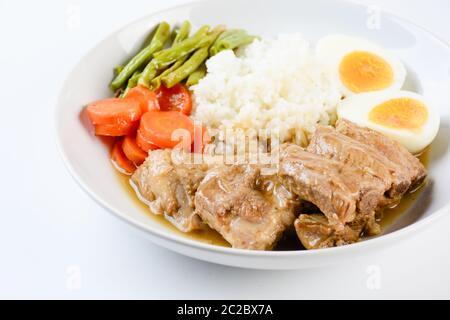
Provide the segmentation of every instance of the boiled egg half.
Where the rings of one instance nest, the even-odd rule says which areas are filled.
[[[316,54],[318,61],[330,72],[335,75],[340,85],[340,89],[344,96],[350,96],[354,94],[368,92],[391,89],[401,89],[405,81],[406,75],[406,70],[402,62],[390,52],[366,40],[345,35],[334,34],[324,37],[317,43]]]
[[[418,153],[427,147],[435,138],[438,132],[440,124],[440,119],[438,113],[424,97],[414,92],[385,90],[376,92],[358,94],[343,100],[339,104],[337,108],[338,117],[351,121],[361,126],[367,127],[379,132],[397,141],[407,148],[412,153]]]

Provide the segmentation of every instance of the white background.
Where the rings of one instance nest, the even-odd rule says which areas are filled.
[[[369,298],[450,298],[450,214],[423,232],[392,248],[343,264],[319,269],[292,271],[255,271],[223,267],[190,259],[153,245],[128,226],[111,215],[90,199],[69,176],[57,152],[53,124],[53,114],[56,97],[65,77],[78,60],[92,47],[106,36],[126,24],[142,16],[187,1],[183,0],[131,0],[127,1],[49,0],[34,1],[0,0],[0,162],[2,170],[0,178],[0,298],[119,298],[212,299]],[[371,0],[363,3],[378,5],[429,29],[450,43],[450,2],[445,0],[424,1],[388,0],[379,1]]]

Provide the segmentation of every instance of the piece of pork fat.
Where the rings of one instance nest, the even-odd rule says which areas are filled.
[[[190,154],[185,154],[181,151],[165,149],[152,151],[147,159],[136,171],[132,177],[131,182],[140,199],[147,203],[152,213],[158,215],[162,215],[180,230],[184,232],[187,232],[203,228],[204,225],[199,217],[194,213],[194,197],[198,186],[205,176],[208,166],[204,164],[190,164]]]
[[[380,207],[396,204],[410,187],[411,183],[411,178],[409,173],[403,167],[398,164],[393,162],[372,146],[358,141],[342,134],[338,132],[333,128],[324,126],[317,126],[309,144],[307,151],[341,162],[345,165],[360,169],[362,191],[358,207],[358,211],[363,214],[371,214]]]
[[[255,250],[268,250],[272,249],[286,228],[292,225],[295,219],[295,207],[298,202],[295,197],[281,184],[276,175],[263,176],[259,167],[251,165],[234,165],[217,167],[209,171],[207,175],[198,188],[195,200],[196,211],[209,226],[217,231],[235,248]]]
[[[336,130],[341,133],[355,140],[373,147],[391,161],[403,169],[403,174],[407,175],[409,180],[411,181],[410,190],[414,190],[421,186],[426,178],[427,174],[427,171],[423,164],[403,146],[395,141],[371,129],[359,126],[347,120],[341,119],[336,124]]]

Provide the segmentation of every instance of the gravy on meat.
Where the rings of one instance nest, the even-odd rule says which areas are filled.
[[[147,205],[140,201],[129,182],[129,177],[124,175],[119,172],[116,172],[120,184],[127,195],[132,199],[135,204],[145,215],[172,232],[180,236],[204,243],[224,247],[231,247],[231,245],[216,231],[208,227],[203,230],[199,230],[188,233],[183,233],[174,226],[162,216],[158,216],[150,213]],[[393,208],[388,208],[383,211],[382,216],[379,222],[381,227],[382,233],[391,225],[406,211],[413,206],[423,187],[421,187],[414,192],[405,195],[397,206]],[[289,251],[304,250],[295,230],[292,228],[286,231],[273,249],[273,251]],[[428,148],[418,157],[427,168],[430,148]]]
[[[208,227],[202,230],[199,230],[188,233],[183,233],[174,226],[162,216],[158,216],[150,213],[147,205],[140,201],[129,182],[129,177],[117,172],[117,176],[121,186],[128,196],[132,199],[135,204],[143,213],[154,221],[166,228],[175,234],[208,244],[225,247],[231,247],[231,245],[216,231]],[[404,196],[398,205],[392,208],[386,208],[382,213],[379,222],[381,227],[382,233],[391,225],[406,211],[413,206],[417,198],[420,194],[423,188],[423,186],[412,193],[409,193]],[[275,251],[291,251],[302,250],[302,245],[294,229],[295,228],[291,228],[286,231],[273,249]],[[427,169],[429,162],[430,146],[417,157]]]
[[[185,233],[179,230],[162,215],[156,215],[150,212],[148,206],[138,198],[135,191],[130,183],[130,177],[122,174],[116,170],[117,177],[120,184],[128,196],[132,199],[135,204],[145,215],[171,232],[171,233],[197,241],[208,244],[224,247],[231,247],[229,243],[216,231],[206,226],[203,230],[197,230],[187,233]]]
[[[260,175],[260,165],[191,165],[171,159],[168,150],[155,150],[132,178],[140,193],[148,202],[153,211],[152,217],[156,217],[173,230],[177,228],[188,233],[176,230],[178,234],[187,235],[200,241],[230,247],[258,250],[298,250],[305,246],[308,250],[349,244],[369,236],[378,235],[403,212],[412,205],[426,176],[428,149],[417,159],[410,154],[396,149],[396,144],[375,132],[343,123],[338,130],[319,126],[307,150],[290,143],[281,147],[281,159],[279,171],[272,178]],[[277,193],[260,186],[266,182],[271,186],[274,178],[286,191],[281,202]],[[367,144],[358,136],[350,136],[346,129],[368,138],[372,142]],[[138,200],[147,213],[149,208]],[[135,191],[127,182],[128,190]],[[375,147],[381,143],[380,151]],[[155,203],[160,210],[155,211]]]

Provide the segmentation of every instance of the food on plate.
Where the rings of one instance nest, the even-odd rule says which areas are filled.
[[[190,148],[193,142],[194,136],[194,123],[189,117],[178,111],[150,111],[142,116],[139,131],[144,139],[161,148],[173,148],[181,144],[184,147]]]
[[[111,84],[111,89],[123,96],[132,88],[138,85],[155,88],[162,84],[169,88],[188,79],[190,75],[203,66],[204,62],[213,54],[225,49],[236,49],[251,42],[255,37],[249,35],[243,30],[228,30],[223,26],[218,26],[212,29],[208,26],[202,26],[194,35],[190,36],[191,24],[186,20],[179,29],[175,29],[175,36],[172,42],[170,35],[170,25],[165,22],[160,23],[156,30],[155,34],[147,46],[146,46],[123,67],[116,68],[116,75]],[[201,74],[197,73],[197,77]]]
[[[284,187],[277,175],[262,175],[260,167],[251,165],[236,165],[232,166],[217,166],[209,171],[198,187],[195,197],[195,209],[199,216],[213,229],[217,231],[235,248],[258,250],[267,250],[272,249],[287,228],[292,225],[295,219],[295,210],[298,203],[294,194]]]
[[[190,75],[186,82],[186,85],[190,87],[191,86],[198,84],[201,79],[205,77],[207,72],[206,65],[204,64],[202,64],[199,68]]]
[[[112,99],[106,99],[97,101],[90,104],[87,108],[87,113],[91,121],[94,125],[109,124],[111,125],[123,123],[132,123],[140,119],[142,113],[139,101],[132,99],[118,99],[114,98]]]
[[[175,157],[169,149],[164,150],[157,150],[151,153],[143,165],[139,167],[132,177],[132,181],[133,185],[141,199],[148,205],[152,213],[158,215],[163,215],[180,230],[184,232],[188,232],[203,228],[204,224],[195,212],[194,207],[194,199],[196,191],[200,183],[206,175],[207,165],[190,165],[186,159],[189,155],[175,150],[176,155]]]
[[[155,92],[145,87],[141,86],[136,86],[128,91],[125,98],[129,99],[133,99],[138,101],[140,105],[142,114],[149,111],[154,110],[159,110],[160,108],[159,100]],[[161,95],[161,98],[164,98],[164,95]]]
[[[186,79],[202,65],[204,61],[208,58],[209,54],[209,49],[219,36],[220,34],[224,32],[224,28],[220,27],[215,28],[217,29],[212,30],[209,36],[209,40],[204,43],[203,46],[193,53],[191,57],[184,62],[178,69],[162,77],[161,81],[165,87],[170,88],[177,84]],[[158,58],[157,56],[156,62]],[[158,64],[158,62],[155,63]]]
[[[420,185],[427,174],[419,160],[410,154],[406,154],[399,149],[398,145],[388,153],[382,153],[377,147],[381,144],[385,143],[394,144],[388,140],[373,146],[369,141],[357,141],[336,130],[329,127],[319,126],[311,140],[309,145],[306,150],[333,160],[343,162],[351,167],[364,173],[365,177],[372,176],[382,180],[383,188],[383,195],[387,197],[384,202],[392,204],[396,202],[401,196],[406,191],[412,186]],[[354,125],[348,123],[340,124],[346,121],[339,120],[337,124],[338,128],[342,126],[353,127],[351,130],[355,130]],[[380,146],[381,149],[386,149],[386,146]],[[375,131],[368,134],[376,135]]]
[[[149,63],[140,77],[138,83],[147,86],[151,85],[153,88],[157,88],[161,86],[161,79],[179,68],[184,64],[189,57],[190,56],[186,55],[185,56],[176,61],[173,65],[168,68],[155,77],[156,72],[157,74],[157,69],[154,65]],[[188,38],[191,30],[191,24],[186,20],[180,27],[179,29],[174,31],[176,35],[172,44],[175,45]],[[151,81],[149,80],[154,77]]]
[[[148,206],[150,212],[167,220],[184,233],[217,232],[234,248],[253,250],[277,250],[279,242],[288,236],[293,237],[293,247],[300,249],[320,249],[350,244],[382,233],[381,222],[385,211],[399,205],[409,193],[417,192],[427,183],[427,169],[418,157],[433,141],[439,130],[439,116],[425,97],[416,93],[401,90],[406,78],[406,71],[401,61],[388,51],[366,40],[344,35],[330,35],[323,38],[314,46],[299,34],[285,34],[270,38],[259,38],[239,29],[228,29],[224,26],[201,26],[191,35],[192,25],[187,20],[178,27],[162,22],[133,58],[115,68],[111,85],[116,97],[95,101],[85,108],[97,136],[113,136],[111,160],[120,173],[127,175],[137,197]]]
[[[136,133],[136,142],[139,147],[148,154],[150,151],[159,149],[159,147],[154,144],[150,141],[143,135],[142,131],[138,129]]]
[[[316,50],[318,58],[339,80],[340,87],[346,97],[354,94],[389,89],[398,90],[402,88],[406,77],[406,71],[403,63],[390,52],[366,40],[345,35],[334,34],[326,36],[318,41]]]
[[[219,233],[235,248],[265,250],[273,248],[285,230],[295,224],[300,239],[306,248],[321,248],[355,242],[364,236],[380,234],[378,215],[384,208],[396,205],[407,192],[415,189],[426,179],[426,169],[415,157],[395,142],[369,129],[363,129],[344,120],[337,127],[343,127],[348,135],[357,135],[360,130],[374,137],[363,143],[331,127],[319,127],[306,150],[296,144],[285,144],[281,146],[279,170],[272,174],[263,173],[264,165],[228,165],[211,161],[196,165],[185,160],[190,154],[177,151],[173,154],[167,150],[153,152],[133,176],[140,198],[146,200],[152,212],[165,215],[173,224],[183,230],[193,230],[192,219],[197,222],[199,218]],[[312,217],[302,212],[303,203],[315,206],[316,211]],[[319,223],[321,227],[313,233],[309,230]],[[376,147],[383,143],[387,144],[380,152]],[[384,153],[393,146],[392,153]]]
[[[186,87],[180,84],[178,84],[170,88],[164,87],[166,86],[161,86],[155,90],[156,97],[159,103],[159,109],[163,111],[172,111],[177,110],[188,116],[191,114],[192,108],[192,101],[190,92],[186,88]]]
[[[300,34],[290,34],[271,39],[255,40],[237,55],[227,49],[207,60],[207,74],[198,84],[192,87],[194,103],[194,117],[212,129],[224,130],[269,130],[279,137],[280,143],[292,141],[302,145],[307,145],[307,135],[313,133],[316,123],[329,124],[336,120],[336,106],[342,97],[337,83],[330,73],[325,72],[321,65],[316,59],[309,43]]]
[[[124,174],[129,175],[133,173],[136,169],[136,165],[129,159],[128,159],[123,150],[123,139],[119,139],[121,140],[118,140],[114,143],[111,155],[111,161],[118,171]]]
[[[141,50],[124,65],[120,65],[114,69],[115,76],[109,87],[115,92],[116,98],[104,99],[89,104],[85,110],[94,127],[96,135],[118,137],[125,157],[136,165],[142,164],[149,152],[156,149],[181,147],[185,150],[203,151],[206,143],[209,139],[205,127],[200,125],[201,139],[195,139],[195,122],[189,118],[192,110],[192,101],[191,94],[183,82],[196,83],[206,74],[204,62],[210,55],[210,49],[214,46],[214,53],[227,49],[238,49],[256,38],[241,30],[227,30],[223,25],[212,29],[208,26],[201,26],[194,35],[190,36],[191,24],[186,20],[179,28],[174,28],[172,38],[170,25],[162,21],[157,27],[154,34]],[[116,166],[124,165],[120,171],[132,174],[135,169],[128,161],[114,161]],[[118,147],[114,147],[112,157],[118,158]],[[194,140],[198,142],[198,146],[192,145]]]
[[[247,45],[253,42],[257,37],[246,34],[248,33],[244,30],[238,29],[228,30],[224,32],[220,35],[218,39],[210,49],[210,55],[213,56],[224,50],[233,50],[242,46]]]
[[[339,117],[347,119],[362,126],[371,128],[397,141],[403,145],[412,153],[418,153],[427,147],[435,138],[438,132],[440,124],[440,119],[438,114],[430,103],[422,96],[416,93],[407,91],[389,91],[372,92],[356,95],[343,100],[338,104],[337,111]]]
[[[129,135],[124,138],[122,146],[123,151],[126,157],[130,160],[137,166],[141,165],[144,162],[148,155],[148,152],[144,151],[137,143],[136,139],[136,135]]]
[[[319,127],[306,151],[297,146],[286,148],[281,157],[280,175],[287,178],[292,190],[302,198],[314,204],[326,217],[328,226],[338,234],[349,230],[345,227],[350,225],[353,231],[356,221],[361,229],[361,234],[375,235],[380,232],[376,216],[383,208],[395,206],[408,191],[413,191],[424,182],[427,174],[426,170],[419,160],[397,143],[372,130],[359,127],[345,120],[340,120],[337,125],[337,129],[326,127]],[[368,138],[358,140],[351,137],[361,138],[364,134]],[[301,235],[301,239],[306,239],[307,235]],[[305,247],[311,246],[304,242]]]
[[[142,49],[136,56],[132,58],[120,72],[111,84],[111,88],[114,90],[121,88],[135,72],[139,70],[153,55],[156,52],[162,49],[167,40],[170,38],[170,26],[166,22],[162,22],[158,27],[154,36],[149,45]]]
[[[95,135],[98,136],[121,137],[132,133],[136,128],[137,124],[134,122],[119,122],[121,123],[109,124],[102,124],[94,125],[95,129]]]
[[[403,168],[404,172],[408,175],[412,182],[410,189],[414,190],[420,186],[423,182],[425,180],[426,170],[424,171],[423,165],[417,158],[413,159],[407,149],[402,147],[395,141],[374,130],[367,128],[361,127],[349,121],[339,121],[336,125],[336,130],[341,133],[359,142],[371,145],[392,162]]]

